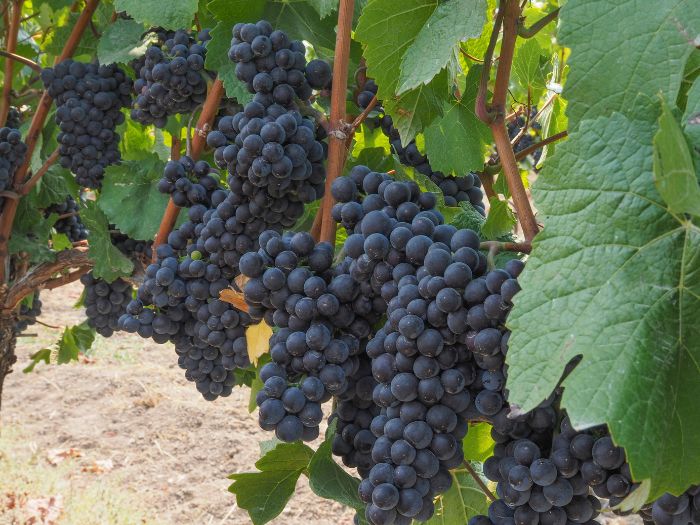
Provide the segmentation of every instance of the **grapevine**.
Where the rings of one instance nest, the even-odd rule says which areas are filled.
[[[2,4],[2,92],[0,96],[0,388],[19,360],[30,360],[24,371],[79,360],[98,336],[133,346],[137,340],[173,348],[170,358],[208,407],[234,406],[245,394],[250,423],[269,433],[254,471],[231,474],[235,511],[257,525],[279,517],[303,474],[316,495],[348,506],[357,524],[590,525],[631,514],[656,525],[700,523],[700,440],[695,407],[700,391],[700,334],[694,314],[700,310],[700,180],[698,176],[700,93],[697,64],[700,12],[691,0],[669,0],[647,9],[618,2],[422,1],[170,2],[85,0],[73,3],[7,1]],[[75,287],[83,324],[55,327],[52,298]],[[46,329],[61,332],[51,347],[33,348]],[[231,462],[231,470],[253,469],[221,451],[207,450]],[[221,422],[222,432],[241,432],[239,419]]]

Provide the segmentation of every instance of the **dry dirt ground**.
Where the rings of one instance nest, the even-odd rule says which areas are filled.
[[[256,416],[248,413],[248,390],[236,389],[231,397],[211,403],[203,399],[177,366],[174,350],[124,333],[105,339],[98,337],[93,351],[84,362],[58,366],[39,364],[33,373],[22,374],[32,352],[49,346],[60,336],[60,330],[34,324],[27,332],[37,336],[20,338],[16,371],[7,378],[3,395],[0,434],[0,524],[25,525],[33,524],[80,525],[194,524],[217,525],[251,523],[246,512],[236,506],[235,497],[227,491],[229,473],[252,471],[259,456],[259,443],[272,437],[257,426]],[[273,525],[342,525],[352,523],[353,511],[315,496],[302,476],[295,495]],[[40,321],[60,328],[83,321],[83,312],[73,308],[82,287],[77,283],[57,291],[41,293],[44,306]]]

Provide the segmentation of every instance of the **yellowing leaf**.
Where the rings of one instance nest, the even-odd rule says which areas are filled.
[[[250,360],[253,365],[257,365],[258,358],[269,351],[269,339],[273,334],[271,328],[264,322],[246,328],[246,335],[248,354]]]

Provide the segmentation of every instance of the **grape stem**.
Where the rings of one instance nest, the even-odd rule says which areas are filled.
[[[517,29],[520,12],[519,2],[515,0],[501,0],[490,42],[489,48],[495,45],[500,27],[499,17],[502,12],[503,35],[499,62],[493,92],[492,102],[487,109],[485,102],[485,95],[490,75],[491,57],[486,58],[476,103],[475,111],[478,117],[490,127],[519,222],[521,226],[526,240],[530,241],[538,232],[539,228],[522,181],[514,152],[509,138],[505,121],[508,89],[517,37]]]
[[[15,190],[21,186],[30,168],[34,150],[37,144],[38,138],[43,128],[51,106],[52,99],[45,90],[38,104],[25,139],[27,150],[25,160],[15,173],[13,183]],[[16,212],[19,204],[19,200],[7,200],[0,221],[0,284],[6,283],[6,277],[8,250],[8,245]],[[89,22],[97,7],[99,0],[87,0],[85,5],[68,38],[59,57],[56,59],[56,63],[62,62],[73,55]]]
[[[513,242],[491,241],[485,241],[480,243],[480,250],[494,250],[494,256],[501,251],[508,251],[525,253],[530,254],[532,247],[530,242]]]
[[[24,320],[33,321],[36,323],[51,329],[55,329],[57,330],[62,328],[62,327],[49,324],[39,320],[40,319],[28,316],[19,316],[19,320]]]
[[[38,72],[41,72],[42,69],[40,65],[30,59],[9,51],[0,50],[0,55],[12,61],[19,62],[29,67]]]
[[[19,190],[20,195],[27,195],[40,179],[46,174],[49,169],[56,161],[60,155],[60,151],[57,147],[52,154],[48,157],[44,163],[30,179],[24,184],[23,184]]]
[[[482,490],[487,497],[492,501],[496,501],[496,497],[484,482],[472,466],[467,459],[463,460],[463,464],[465,468]]]
[[[520,18],[518,25],[518,36],[528,39],[533,37],[541,30],[551,22],[558,18],[560,8],[557,8],[534,23],[529,28],[524,26],[524,18]]]
[[[516,160],[520,161],[535,151],[549,144],[560,140],[568,136],[568,131],[564,130],[528,147],[516,153],[515,156]],[[493,175],[499,173],[502,167],[500,163],[486,166],[482,173],[486,175]]]
[[[329,144],[325,190],[320,212],[321,217],[320,240],[334,244],[335,240],[336,225],[332,219],[331,212],[334,202],[331,193],[331,188],[334,181],[342,172],[345,163],[347,151],[346,142],[349,133],[343,131],[348,124],[344,122],[345,116],[346,97],[352,23],[354,7],[354,0],[341,0],[339,4],[337,30],[333,72],[333,83],[331,93],[331,100]]]
[[[195,129],[195,133],[190,144],[188,146],[188,153],[194,161],[198,160],[206,143],[206,135],[212,124],[224,93],[223,82],[217,78],[210,87]],[[158,232],[154,240],[152,248],[154,263],[157,259],[156,248],[161,244],[167,241],[167,237],[172,231],[176,223],[180,210],[170,198],[160,224]],[[174,141],[171,146],[171,159],[175,151],[178,159],[180,154],[180,140]]]
[[[491,112],[487,106],[486,98],[488,93],[488,86],[495,47],[496,46],[503,21],[503,2],[502,0],[494,20],[494,25],[486,52],[484,56],[484,65],[481,75],[475,105],[475,112],[478,118],[489,125],[492,120]]]
[[[2,98],[0,101],[0,126],[4,126],[9,112],[10,101],[11,97],[14,60],[16,60],[15,55],[16,48],[21,16],[21,12],[23,0],[16,0],[12,2],[12,11],[9,20],[9,26],[7,27],[6,46],[7,50],[1,54],[6,57],[4,73],[4,82],[2,92]]]
[[[525,118],[525,123],[523,127],[519,131],[516,135],[511,142],[512,147],[516,146],[528,130],[530,124],[531,102],[531,90],[528,85],[527,96],[527,102]]]

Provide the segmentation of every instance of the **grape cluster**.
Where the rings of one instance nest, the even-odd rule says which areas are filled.
[[[136,299],[127,304],[126,313],[119,318],[120,329],[160,343],[173,342],[178,356],[178,364],[185,372],[185,377],[196,384],[197,390],[208,400],[230,395],[235,384],[234,369],[250,366],[244,329],[252,323],[251,317],[219,299],[220,292],[229,287],[229,282],[234,276],[234,269],[214,254],[206,251],[201,235],[207,227],[218,221],[217,208],[209,208],[202,204],[196,204],[188,209],[188,220],[168,236],[168,243],[156,248],[157,262],[146,267],[144,283],[139,287]]]
[[[449,489],[452,479],[448,471],[462,463],[463,457],[460,443],[467,431],[466,414],[472,402],[469,387],[475,380],[473,357],[466,344],[466,308],[463,298],[465,286],[486,272],[486,259],[479,251],[479,237],[473,232],[444,224],[444,218],[435,208],[437,199],[434,194],[422,193],[414,183],[397,182],[387,175],[374,172],[363,166],[357,166],[345,177],[338,178],[331,188],[337,202],[333,210],[333,217],[346,228],[349,235],[344,246],[346,273],[362,291],[365,307],[377,317],[385,312],[388,320],[365,345],[376,385],[372,393],[373,402],[380,410],[368,427],[372,437],[366,436],[367,449],[371,459],[359,473],[364,474],[359,496],[367,503],[366,519],[376,525],[428,520],[434,510],[433,497]],[[355,445],[364,446],[365,436]]]
[[[451,206],[457,206],[461,202],[469,202],[481,215],[485,216],[485,209],[483,201],[483,194],[479,177],[474,173],[469,173],[464,176],[458,177],[444,174],[438,171],[433,171],[426,156],[421,154],[414,139],[404,147],[401,142],[398,131],[393,125],[393,120],[390,115],[384,114],[378,122],[384,134],[389,138],[392,150],[399,158],[402,164],[413,167],[417,171],[427,177],[438,186],[443,193],[446,205]],[[374,80],[368,79],[362,90],[357,96],[356,101],[359,107],[366,108],[379,89]],[[382,111],[380,104],[378,111]]]
[[[55,99],[57,109],[55,118],[60,130],[57,140],[60,145],[60,164],[74,173],[79,184],[86,187],[100,188],[105,168],[120,161],[120,154],[118,145],[120,138],[115,131],[117,125],[125,121],[121,108],[131,105],[131,81],[122,69],[113,64],[109,65],[86,64],[68,59],[58,64],[53,68],[42,69],[41,78],[50,96]]]
[[[35,324],[42,311],[42,302],[38,290],[33,294],[31,307],[24,303],[20,304],[19,318],[15,324],[15,333],[19,334],[25,331],[30,326]]]
[[[360,362],[358,357],[362,352],[360,341],[371,332],[371,323],[356,312],[352,305],[358,290],[347,288],[348,275],[332,273],[333,251],[328,243],[316,244],[311,236],[304,232],[282,236],[272,230],[260,235],[261,250],[244,254],[239,263],[241,273],[249,279],[244,287],[244,297],[250,306],[249,313],[255,319],[265,318],[267,323],[279,329],[270,340],[270,355],[273,361],[260,371],[265,384],[257,400],[260,407],[260,425],[266,429],[274,429],[279,440],[315,439],[322,416],[319,403],[333,395],[341,395],[351,389],[350,379],[358,373]],[[349,394],[354,395],[355,381]]]
[[[78,202],[69,194],[64,202],[52,205],[44,211],[46,217],[52,214],[62,215],[73,214],[63,218],[59,218],[54,225],[57,232],[65,234],[71,242],[78,242],[87,239],[89,233],[78,214],[79,210]]]
[[[204,30],[199,33],[196,40],[184,30],[179,30],[172,34],[160,35],[165,39],[164,43],[155,43],[147,48],[144,59],[135,63],[134,68],[138,68],[137,77],[133,87],[136,95],[131,112],[132,119],[145,125],[153,124],[160,128],[165,126],[169,115],[188,113],[192,111],[206,99],[207,81],[204,65],[206,53],[205,43],[210,39],[209,30]]]
[[[541,131],[541,124],[534,120],[537,115],[537,107],[532,107],[530,115],[530,122],[528,128],[514,148],[515,154],[529,147],[535,143],[535,139],[539,138]],[[524,115],[520,115],[513,120],[507,123],[507,129],[509,137],[512,140],[519,134],[526,123],[526,119]],[[539,161],[542,151],[541,148],[532,154],[535,164]]]
[[[129,283],[119,278],[110,283],[94,276],[92,271],[81,276],[80,280],[84,287],[84,304],[89,326],[93,327],[101,336],[110,337],[118,328],[118,321],[121,315],[125,312],[127,304],[131,301],[133,289]]]
[[[371,361],[364,352],[359,357],[359,366],[357,372],[349,377],[350,386],[337,397],[337,403],[334,411],[329,420],[337,420],[336,432],[332,444],[332,452],[341,458],[346,467],[356,468],[362,478],[366,478],[374,464],[371,454],[372,446],[376,438],[371,429],[371,425],[382,409],[373,402],[373,393],[377,383],[372,374]]]
[[[22,122],[22,112],[17,108],[13,106],[10,106],[6,120],[5,126],[9,128],[18,129]]]
[[[110,238],[112,243],[122,254],[131,259],[135,259],[150,262],[152,255],[152,241],[137,240],[132,238],[118,230],[115,225],[110,225]]]
[[[27,146],[22,140],[21,134],[18,130],[3,126],[0,130],[0,191],[8,191],[12,189],[15,172],[24,161],[26,156]],[[0,204],[5,200],[0,199]]]
[[[234,27],[232,43],[229,56],[236,64],[236,73],[247,85],[254,97],[239,113],[219,119],[217,130],[208,135],[206,143],[215,150],[214,157],[217,165],[229,172],[228,183],[234,195],[231,200],[236,207],[236,217],[254,237],[269,229],[280,232],[294,224],[303,213],[303,206],[323,196],[326,171],[323,163],[328,149],[322,141],[326,136],[324,129],[302,115],[302,111],[310,110],[308,101],[313,89],[325,86],[330,80],[330,68],[323,61],[313,61],[306,65],[303,43],[290,40],[283,31],[273,31],[268,22],[261,21],[256,24],[238,24]]]
[[[202,204],[208,207],[221,202],[226,195],[221,187],[218,175],[205,160],[195,161],[190,156],[184,156],[178,160],[172,160],[167,163],[164,169],[163,175],[158,184],[158,188],[161,193],[170,195],[175,205],[181,207],[190,207],[197,204]]]

